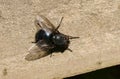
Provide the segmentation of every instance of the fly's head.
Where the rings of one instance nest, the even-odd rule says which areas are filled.
[[[55,44],[57,46],[68,46],[70,42],[69,39],[69,37],[63,34],[59,33],[55,34],[54,34],[52,38],[53,44]]]

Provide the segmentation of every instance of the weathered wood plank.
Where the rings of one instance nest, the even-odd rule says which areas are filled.
[[[45,79],[62,78],[71,76],[79,74],[85,73],[99,69],[116,65],[120,64],[120,17],[119,12],[120,14],[120,9],[119,5],[120,1],[115,0],[111,2],[108,0],[95,0],[97,1],[91,0],[87,1],[77,0],[70,0],[72,1],[64,0],[61,1],[55,0],[53,2],[46,0],[45,1],[39,0],[34,1],[32,0],[19,0],[15,1],[13,0],[8,1],[0,0],[0,8],[1,6],[0,13],[0,27],[0,45],[0,79]],[[35,29],[34,24],[34,17],[38,14],[43,14],[50,19],[53,23],[58,22],[60,17],[64,15],[64,19],[62,25],[59,30],[66,34],[70,34],[73,36],[80,36],[80,38],[79,39],[71,40],[70,48],[74,51],[73,52],[65,51],[63,54],[59,53],[54,54],[54,56],[50,57],[51,56],[47,56],[38,60],[32,61],[26,61],[24,58],[27,53],[27,49],[33,44],[29,43],[34,40]]]

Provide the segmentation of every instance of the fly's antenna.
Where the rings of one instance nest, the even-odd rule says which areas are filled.
[[[55,30],[56,32],[58,30],[61,25],[62,21],[64,17],[61,17],[60,21],[58,25]]]
[[[69,39],[78,39],[79,37],[68,36]]]

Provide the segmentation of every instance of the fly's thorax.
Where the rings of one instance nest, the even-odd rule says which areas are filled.
[[[50,39],[52,32],[51,31],[47,31],[42,29],[38,31],[35,36],[35,41],[38,42],[39,40],[43,40],[47,42],[51,40]]]

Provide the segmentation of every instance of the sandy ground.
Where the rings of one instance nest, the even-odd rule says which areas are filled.
[[[0,0],[0,79],[43,79],[62,78],[87,72],[106,67],[114,65],[120,64],[120,9],[120,1],[118,0]],[[35,18],[37,14],[41,14],[45,16],[50,19],[50,20],[55,26],[58,24],[59,20],[63,15],[64,19],[60,28],[60,31],[63,33],[74,36],[79,36],[80,38],[75,40],[71,40],[71,43],[69,47],[74,51],[72,52],[66,51],[62,54],[60,53],[54,54],[54,56],[50,58],[50,56],[45,57],[41,59],[34,61],[26,61],[24,58],[27,53],[28,55],[27,49],[32,45],[31,41],[33,41],[36,30],[34,23]]]

